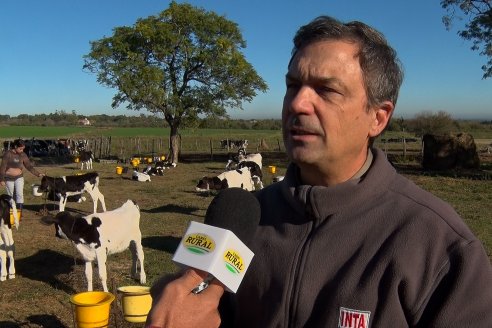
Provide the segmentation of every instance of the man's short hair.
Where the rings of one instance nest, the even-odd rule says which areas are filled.
[[[294,46],[289,64],[289,67],[294,57],[300,49],[314,42],[326,40],[345,40],[350,42],[354,42],[359,45],[359,50],[358,55],[361,68],[367,96],[367,106],[370,107],[380,104],[385,101],[390,100],[395,106],[397,101],[399,90],[403,80],[403,72],[401,64],[394,49],[390,46],[384,36],[379,32],[373,28],[361,22],[355,21],[344,23],[338,20],[328,16],[319,16],[306,25],[299,28],[293,40]]]

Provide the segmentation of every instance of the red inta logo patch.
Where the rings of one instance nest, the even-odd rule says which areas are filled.
[[[342,307],[340,309],[339,321],[338,328],[368,328],[369,326],[370,311],[363,311],[350,309]]]

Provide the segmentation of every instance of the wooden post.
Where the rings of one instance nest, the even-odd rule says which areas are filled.
[[[152,139],[152,160],[154,160],[155,154],[155,141],[153,137]]]
[[[404,135],[403,137],[403,157],[405,161],[406,159],[407,150],[406,145],[407,147],[406,143],[406,139]]]
[[[213,140],[209,139],[209,143],[210,149],[211,160],[213,160],[213,152],[212,141]]]
[[[100,139],[99,148],[99,158],[102,158],[102,147],[103,149],[102,145],[103,141],[103,137],[101,135]]]

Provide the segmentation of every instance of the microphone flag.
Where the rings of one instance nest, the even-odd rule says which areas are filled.
[[[173,257],[173,261],[194,268],[210,273],[223,284],[228,291],[235,293],[239,286],[252,260],[254,254],[232,231],[225,229],[193,221],[191,221]]]

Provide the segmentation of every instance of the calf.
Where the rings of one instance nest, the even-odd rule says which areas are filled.
[[[80,194],[87,192],[92,198],[94,206],[93,213],[97,213],[97,207],[98,201],[100,202],[104,212],[106,211],[106,207],[104,197],[99,188],[99,175],[95,172],[85,173],[87,174],[58,177],[43,176],[40,187],[37,190],[44,192],[48,192],[53,191],[59,198],[59,211],[61,212],[65,210],[66,203],[69,196]]]
[[[251,176],[256,185],[257,184],[258,184],[260,189],[264,187],[262,182],[263,174],[262,176],[262,171],[260,167],[256,162],[252,161],[242,161],[238,164],[236,169],[248,168],[251,174]]]
[[[143,171],[143,173],[154,176],[157,175],[163,176],[164,174],[164,170],[176,167],[177,165],[176,163],[172,163],[161,161],[156,161],[153,167],[150,165],[146,166],[148,167]]]
[[[10,195],[2,194],[0,197],[0,259],[0,281],[5,281],[7,278],[7,273],[9,279],[15,279],[15,262],[14,258],[15,248],[12,232],[12,224],[10,218],[10,209],[12,209],[14,218],[14,225],[18,230],[19,224],[19,217],[17,211],[15,202]],[[9,266],[7,271],[7,256],[9,260]]]
[[[87,170],[92,170],[93,166],[92,165],[94,158],[93,152],[91,151],[81,150],[83,151],[80,151],[79,159],[81,164],[81,170],[84,170],[84,164]]]
[[[273,182],[276,183],[274,182],[279,182],[284,180],[284,176],[277,176],[273,178]]]
[[[151,175],[141,172],[137,172],[139,171],[134,170],[132,174],[132,179],[138,181],[142,182],[151,181],[150,176]]]
[[[248,191],[254,191],[254,182],[252,178],[250,170],[246,167],[237,170],[229,171],[224,172],[216,177],[211,178],[209,177],[204,177],[200,179],[196,187],[196,191],[202,192],[212,190],[219,190],[226,189],[230,187],[236,187],[244,189]]]
[[[262,156],[260,153],[248,154],[246,156],[245,152],[238,152],[238,153],[237,157],[229,159],[227,164],[226,165],[226,170],[230,170],[237,167],[238,164],[244,161],[249,161],[257,163],[260,169],[262,169]]]
[[[141,242],[141,232],[139,227],[140,217],[140,213],[138,205],[133,200],[127,200],[120,208],[102,213],[91,214],[86,216],[74,215],[66,211],[60,212],[55,216],[49,215],[42,218],[41,221],[46,224],[55,224],[56,230],[56,236],[62,238],[70,240],[81,255],[85,261],[85,274],[87,281],[87,291],[93,291],[92,276],[92,262],[97,261],[100,280],[104,291],[108,291],[107,282],[106,260],[108,255],[118,253],[130,248],[132,256],[131,277],[139,280],[141,284],[146,284],[146,275],[144,269],[144,254]],[[138,265],[140,268],[140,272],[137,278]]]

